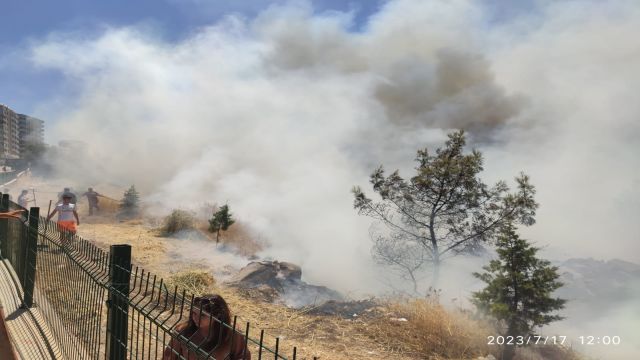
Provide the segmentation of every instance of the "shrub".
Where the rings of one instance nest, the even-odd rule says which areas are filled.
[[[166,217],[163,224],[162,231],[164,235],[169,235],[174,234],[180,231],[185,230],[193,229],[195,225],[195,217],[193,213],[183,210],[178,209],[174,209],[171,214]]]
[[[134,185],[133,185],[126,191],[125,192],[123,198],[121,201],[121,208],[124,210],[137,210],[139,203],[139,194]]]
[[[139,194],[134,185],[132,185],[124,194],[123,198],[120,202],[120,212],[117,214],[117,218],[121,220],[129,219],[138,216],[139,212]]]

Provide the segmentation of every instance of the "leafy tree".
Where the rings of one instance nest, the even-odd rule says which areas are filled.
[[[449,134],[444,148],[438,148],[433,155],[425,148],[417,152],[417,174],[408,180],[403,179],[397,170],[386,177],[382,165],[369,176],[373,189],[381,197],[381,201],[375,201],[367,197],[359,186],[352,189],[355,198],[354,207],[359,213],[376,219],[384,226],[380,229],[372,228],[371,236],[374,242],[373,255],[378,262],[391,266],[413,282],[415,291],[417,291],[417,272],[430,264],[433,272],[432,286],[437,286],[440,265],[447,257],[465,253],[477,253],[482,250],[482,244],[494,238],[496,232],[507,219],[513,218],[526,225],[533,225],[537,204],[534,199],[535,187],[529,183],[529,177],[523,174],[516,178],[518,189],[512,194],[504,181],[500,181],[490,188],[477,176],[483,169],[483,158],[479,151],[474,150],[467,154],[463,153],[466,140],[464,131],[457,131]]]
[[[124,197],[122,198],[120,208],[125,212],[129,214],[133,214],[137,213],[139,205],[139,194],[134,185],[133,185],[124,193]]]
[[[225,231],[236,221],[232,217],[232,215],[229,211],[229,207],[225,204],[216,212],[214,212],[213,216],[209,221],[209,231],[216,234],[216,245],[219,241],[220,230]]]
[[[536,255],[539,249],[530,245],[526,240],[520,238],[516,232],[513,223],[508,222],[501,227],[497,242],[497,251],[499,258],[490,262],[488,266],[483,267],[484,273],[473,274],[488,285],[482,290],[473,294],[472,302],[482,311],[491,315],[500,321],[505,327],[504,336],[513,337],[516,344],[519,336],[533,335],[534,328],[563,318],[558,315],[549,314],[563,308],[566,300],[552,297],[552,293],[563,285],[559,280],[558,268],[550,265],[549,261],[538,259]],[[510,345],[504,345],[502,360],[511,360],[515,353],[515,347]]]

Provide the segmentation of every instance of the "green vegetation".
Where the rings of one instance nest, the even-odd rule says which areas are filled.
[[[539,259],[535,256],[539,249],[530,245],[526,240],[519,238],[511,221],[501,226],[497,242],[497,251],[499,258],[490,262],[488,266],[483,267],[484,273],[473,274],[488,285],[483,290],[473,293],[473,303],[482,311],[493,316],[501,322],[504,329],[503,333],[505,337],[513,337],[513,342],[518,343],[518,337],[525,337],[533,333],[534,328],[554,321],[561,320],[562,316],[549,314],[563,308],[566,300],[552,297],[552,293],[563,285],[559,280],[558,268],[550,265],[549,261]],[[511,360],[515,354],[515,346],[505,346],[503,352],[502,359]]]
[[[475,150],[465,154],[466,137],[462,130],[449,134],[444,148],[437,148],[434,155],[425,148],[417,152],[417,174],[407,180],[403,179],[397,170],[386,177],[382,165],[370,175],[370,182],[382,201],[375,201],[367,197],[359,187],[353,187],[354,206],[358,213],[378,220],[384,226],[371,232],[374,243],[373,256],[380,263],[388,265],[413,282],[415,292],[418,287],[417,273],[429,264],[433,272],[432,286],[437,286],[440,265],[444,257],[465,253],[476,253],[482,250],[484,244],[494,239],[497,231],[507,220],[514,219],[525,225],[533,225],[537,204],[534,199],[535,190],[524,173],[516,178],[518,189],[511,194],[505,181],[500,181],[489,188],[478,176],[483,169],[483,159],[481,153]]]
[[[123,198],[120,202],[120,211],[118,214],[118,218],[130,218],[135,217],[139,215],[139,206],[140,198],[139,194],[134,185],[132,185],[124,194]]]
[[[229,208],[227,204],[226,204],[221,207],[218,211],[214,212],[213,217],[209,221],[209,231],[216,234],[216,245],[219,241],[220,231],[225,231],[236,221],[232,218],[232,214],[229,212]]]

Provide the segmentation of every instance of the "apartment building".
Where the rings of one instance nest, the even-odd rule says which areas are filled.
[[[44,143],[44,121],[27,115],[17,113],[5,105],[0,104],[0,159],[3,163],[7,160],[20,159],[27,144],[40,143]]]
[[[20,152],[23,153],[26,145],[30,143],[44,143],[44,121],[27,115],[22,114],[18,114],[19,128],[19,134]]]
[[[18,159],[20,155],[19,117],[18,114],[5,105],[0,104],[0,159]]]

